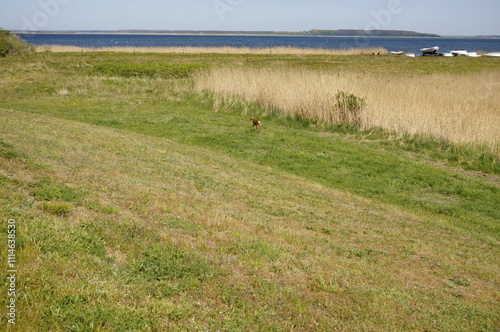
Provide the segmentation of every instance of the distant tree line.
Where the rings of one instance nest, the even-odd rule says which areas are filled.
[[[421,33],[412,31],[394,30],[370,30],[348,29],[342,29],[338,30],[311,30],[304,33],[312,35],[337,36],[364,36],[387,37],[441,37],[437,34]]]

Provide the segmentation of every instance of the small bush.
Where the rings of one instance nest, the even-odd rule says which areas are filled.
[[[187,78],[197,71],[208,68],[208,66],[203,64],[178,64],[156,63],[141,63],[115,62],[104,62],[95,65],[87,71],[87,75],[115,76],[126,77],[126,78],[133,77],[165,78]]]
[[[34,46],[20,39],[18,36],[12,35],[10,31],[0,29],[0,57],[5,57],[8,55],[18,56],[21,55],[27,55],[31,54],[35,52]]]
[[[346,92],[342,91],[338,91],[335,97],[335,106],[339,117],[338,122],[352,125],[360,127],[361,123],[361,113],[363,109],[366,104],[365,98],[355,96],[354,94],[350,94]]]

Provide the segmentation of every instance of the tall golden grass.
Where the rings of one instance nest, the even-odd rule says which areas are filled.
[[[53,45],[41,45],[36,47],[37,52],[73,53],[78,52],[105,52],[128,53],[185,53],[189,54],[198,53],[207,54],[211,53],[218,54],[273,54],[277,55],[284,54],[313,55],[346,55],[381,54],[386,54],[387,50],[383,48],[359,48],[341,49],[335,50],[331,49],[311,48],[278,47],[266,48],[231,47],[227,46],[219,47],[113,47],[91,48],[85,48],[73,46]]]
[[[344,91],[366,99],[366,104],[361,113],[361,125],[363,129],[377,127],[400,133],[423,134],[461,144],[479,144],[487,147],[500,156],[500,71],[478,72],[465,74],[439,73],[428,75],[413,75],[409,76],[346,72],[331,72],[302,69],[274,68],[259,69],[235,68],[217,68],[198,77],[195,84],[196,90],[207,90],[216,93],[220,101],[236,96],[250,102],[254,102],[286,115],[305,117],[330,123],[334,122],[332,115],[336,103],[335,96],[338,91]]]

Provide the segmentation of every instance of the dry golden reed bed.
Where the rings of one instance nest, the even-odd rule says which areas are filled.
[[[41,45],[36,47],[37,52],[73,53],[76,52],[105,52],[128,53],[185,53],[189,54],[198,53],[209,54],[207,53],[222,54],[286,54],[309,55],[359,55],[376,53],[384,54],[388,52],[383,48],[357,48],[334,50],[327,49],[309,48],[277,47],[268,48],[228,47],[138,47],[114,47],[92,48],[84,48],[72,46],[50,45]]]
[[[379,75],[367,73],[317,71],[304,69],[269,68],[263,69],[241,68],[216,68],[196,79],[196,89],[214,91],[218,96],[220,102],[237,96],[273,109],[280,113],[316,119],[332,123],[332,111],[335,107],[335,94],[340,90],[366,99],[366,105],[361,113],[361,128],[379,127],[400,133],[424,134],[462,144],[472,143],[486,146],[493,152],[500,155],[500,84],[500,72],[478,72],[466,74],[436,73],[429,75]]]

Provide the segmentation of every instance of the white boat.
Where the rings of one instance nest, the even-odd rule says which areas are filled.
[[[403,51],[391,51],[390,54],[393,55],[402,55],[403,53]]]
[[[427,48],[423,48],[420,50],[424,55],[431,54],[436,54],[439,49],[439,47],[437,46],[433,47]]]
[[[500,52],[491,52],[493,53],[488,53],[483,56],[496,57],[500,57]]]
[[[469,52],[468,51],[467,56],[472,57],[480,57],[480,55],[479,55],[475,52]]]
[[[444,55],[442,56],[447,57],[453,57],[453,54],[450,52],[446,52],[442,54]]]
[[[468,54],[469,53],[465,50],[451,50],[453,51],[449,52],[453,54],[453,56],[467,56]]]
[[[403,55],[410,57],[415,57],[415,54],[413,53],[406,53]]]

